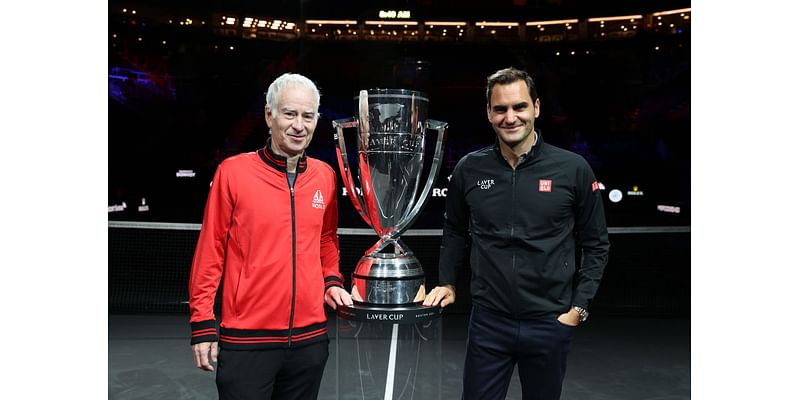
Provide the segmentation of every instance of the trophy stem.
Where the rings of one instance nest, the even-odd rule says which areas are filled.
[[[399,237],[391,237],[387,234],[379,239],[372,247],[365,252],[365,256],[374,256],[381,253],[381,251],[392,245],[394,246],[394,250],[393,254],[398,255],[402,255],[413,254],[407,246],[403,243]]]

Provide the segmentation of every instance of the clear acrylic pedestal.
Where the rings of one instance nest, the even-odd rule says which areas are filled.
[[[380,400],[441,399],[442,365],[441,341],[442,336],[441,309],[430,308],[426,316],[421,317],[420,308],[399,310],[375,308],[362,308],[356,311],[351,307],[339,307],[350,309],[337,312],[336,327],[336,382],[337,398],[343,400]]]

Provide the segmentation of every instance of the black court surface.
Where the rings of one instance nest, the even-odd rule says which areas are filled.
[[[597,315],[576,331],[569,358],[562,400],[677,400],[690,398],[690,319],[616,317]],[[109,315],[108,350],[108,374],[109,400],[195,400],[218,399],[213,374],[195,368],[190,350],[188,317],[183,314],[130,314],[126,315]],[[441,324],[441,364],[423,366],[419,369],[438,369],[441,383],[438,394],[429,398],[459,399],[461,395],[461,380],[468,314],[444,313]],[[330,315],[330,355],[318,399],[343,399],[341,383],[337,381],[335,317]],[[506,399],[521,399],[520,384],[515,370]]]

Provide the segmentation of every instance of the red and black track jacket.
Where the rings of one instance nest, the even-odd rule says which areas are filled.
[[[339,253],[337,230],[336,177],[333,169],[322,161],[302,156],[298,163],[294,186],[290,187],[286,171],[286,159],[272,152],[268,143],[264,149],[227,158],[219,165],[212,182],[192,266],[189,285],[189,301],[192,344],[219,340],[221,347],[232,349],[264,349],[303,345],[327,339],[324,293],[329,286],[343,286],[343,279],[338,269]],[[223,283],[220,329],[217,333],[213,308],[221,278]]]

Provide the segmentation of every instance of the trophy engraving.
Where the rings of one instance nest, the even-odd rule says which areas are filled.
[[[352,294],[355,305],[369,307],[418,308],[425,295],[425,276],[421,265],[410,249],[402,242],[400,235],[416,220],[429,197],[433,184],[442,164],[442,152],[448,123],[427,119],[428,99],[424,93],[405,89],[372,89],[360,91],[355,100],[358,117],[333,121],[338,149],[336,153],[342,179],[351,202],[364,220],[378,234],[379,239],[360,259],[352,275]],[[421,180],[426,152],[425,134],[429,130],[436,130],[438,134],[427,179]],[[353,169],[348,160],[344,132],[345,128],[356,131],[357,155],[357,168]]]

